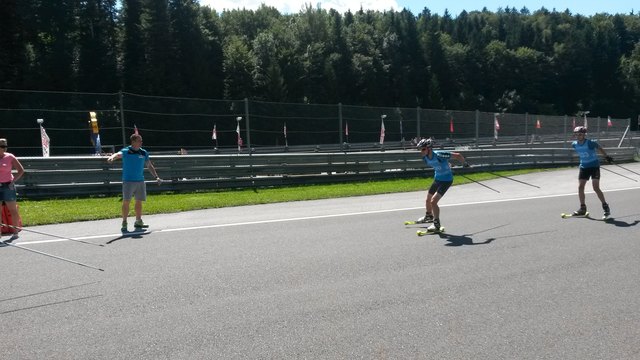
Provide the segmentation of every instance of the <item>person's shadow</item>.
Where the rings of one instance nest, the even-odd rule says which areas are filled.
[[[492,230],[502,227],[507,226],[506,224],[495,227],[479,231],[474,233],[458,235],[446,233],[438,233],[439,237],[447,241],[446,246],[457,247],[455,246],[476,245],[480,245],[489,244],[494,241],[498,239],[504,239],[514,237],[518,237],[530,235],[534,235],[552,232],[553,231],[544,231],[528,233],[524,233],[512,235],[497,237],[490,237],[482,241],[474,242],[473,236]]]
[[[151,233],[151,231],[145,230],[133,230],[135,231],[131,231],[123,232],[122,235],[116,238],[110,240],[106,242],[107,245],[120,240],[128,238],[139,239],[143,238],[146,234],[147,235]]]
[[[640,215],[640,214],[632,214],[634,215],[629,215],[621,217],[614,218],[612,217],[608,219],[605,220],[590,218],[589,219],[597,221],[602,221],[608,224],[610,224],[619,227],[629,227],[636,226],[639,222],[640,224],[640,220],[636,220],[630,223],[624,221],[618,220],[622,218],[632,217]]]

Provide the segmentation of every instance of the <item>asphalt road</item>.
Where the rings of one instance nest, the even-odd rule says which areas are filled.
[[[603,212],[595,195],[589,191],[586,200],[593,218],[561,219],[560,213],[577,209],[577,169],[563,170],[493,180],[475,184],[453,187],[442,201],[442,223],[448,233],[418,237],[415,232],[423,226],[403,226],[403,221],[421,216],[425,192],[418,192],[209,210],[144,217],[153,227],[150,233],[124,238],[119,235],[119,219],[28,228],[14,244],[106,270],[101,271],[8,246],[0,247],[0,359],[500,359],[640,359],[640,206],[640,176],[618,167],[606,167],[626,177],[603,170],[602,186],[615,218],[606,223],[597,219]],[[35,233],[29,230],[106,245],[101,248]],[[623,166],[640,174],[640,162]]]

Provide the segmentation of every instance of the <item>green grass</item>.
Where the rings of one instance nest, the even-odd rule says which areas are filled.
[[[427,190],[431,182],[431,178],[413,178],[355,183],[300,186],[276,188],[235,190],[174,194],[149,195],[143,207],[143,214],[155,214],[187,211],[191,210],[271,203],[357,196]],[[41,200],[26,200],[18,202],[24,226],[115,218],[120,218],[120,197],[94,197],[88,198]],[[510,176],[541,171],[546,169],[526,169],[528,170],[502,171],[494,173],[504,176]],[[476,181],[488,180],[498,177],[490,173],[474,173],[465,176]],[[455,176],[454,186],[472,182],[461,176]],[[133,203],[130,210],[133,214]]]

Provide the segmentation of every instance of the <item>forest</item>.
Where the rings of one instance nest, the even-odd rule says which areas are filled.
[[[247,98],[262,101],[307,104],[346,104],[368,106],[403,107],[571,115],[587,110],[598,116],[637,117],[640,110],[640,16],[636,14],[598,14],[591,16],[573,15],[570,10],[558,11],[506,8],[493,12],[487,10],[470,12],[435,14],[425,7],[419,15],[407,11],[359,11],[342,13],[307,6],[296,14],[281,14],[277,9],[263,5],[259,10],[220,11],[199,4],[197,0],[3,0],[0,16],[0,88],[101,93],[126,92],[151,95],[234,100]],[[3,99],[1,107],[12,107],[11,99]]]

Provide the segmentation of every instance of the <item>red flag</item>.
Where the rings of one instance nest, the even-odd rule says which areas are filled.
[[[345,125],[345,135],[348,136],[349,134],[348,126],[348,122],[346,122]]]
[[[536,129],[541,129],[541,123],[539,119],[537,119],[536,125]]]
[[[381,122],[380,139],[379,143],[382,145],[384,143],[385,131],[384,121],[382,117]]]
[[[212,140],[217,140],[217,132],[216,125],[215,123],[213,128],[212,135]]]
[[[607,126],[610,127],[614,126],[613,125],[610,117],[609,115],[607,121]]]
[[[139,132],[137,127],[134,123],[134,133],[135,135],[139,135]]]
[[[451,117],[450,120],[450,133],[454,133],[453,117]]]

